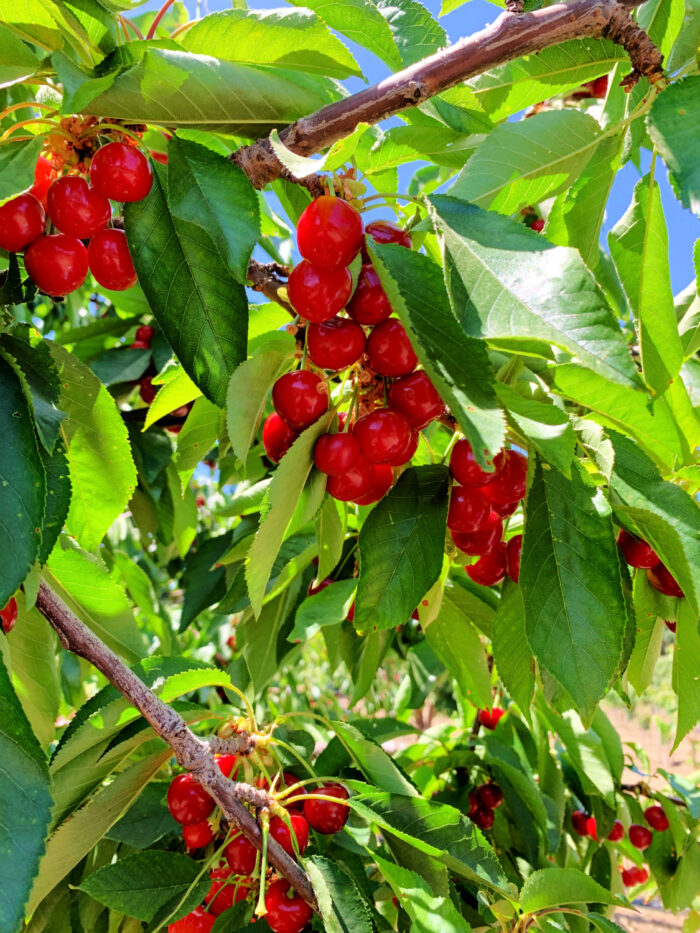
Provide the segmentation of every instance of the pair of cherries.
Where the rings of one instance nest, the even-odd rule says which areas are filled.
[[[495,820],[495,810],[503,803],[503,793],[499,786],[491,781],[479,786],[468,794],[469,804],[468,818],[484,831],[488,831],[493,827]]]
[[[648,580],[653,587],[663,594],[672,597],[681,598],[685,595],[678,583],[650,545],[644,540],[621,528],[617,538],[617,543],[623,556],[628,564],[635,568],[646,570]]]

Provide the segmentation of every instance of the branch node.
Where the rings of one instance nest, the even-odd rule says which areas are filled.
[[[621,85],[627,89],[635,85],[643,75],[653,85],[664,81],[663,56],[647,34],[632,17],[624,6],[617,4],[602,31],[602,35],[624,48],[629,56],[634,70],[622,80]]]
[[[524,7],[524,0],[506,0],[506,11],[510,13],[517,14],[523,13]]]

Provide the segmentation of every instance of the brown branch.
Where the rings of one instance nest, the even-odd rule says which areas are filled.
[[[479,32],[391,76],[383,81],[298,120],[281,131],[280,138],[291,151],[306,156],[319,152],[351,134],[361,122],[375,124],[409,107],[414,106],[468,79],[521,56],[535,53],[566,41],[591,37],[607,37],[624,46],[630,55],[634,70],[654,82],[660,80],[662,56],[644,33],[635,26],[635,33],[631,31],[628,10],[640,4],[643,0],[572,0],[524,14],[504,12],[495,22]],[[255,187],[261,188],[280,177],[290,178],[290,174],[274,153],[269,141],[265,139],[238,150],[230,156],[248,175]],[[321,180],[317,175],[301,181],[307,188],[314,177],[320,186]]]
[[[248,269],[248,278],[252,284],[253,289],[262,293],[268,298],[283,307],[292,317],[296,317],[296,313],[287,299],[280,294],[282,289],[286,290],[287,284],[281,277],[287,278],[289,274],[289,268],[274,262],[263,264],[251,259]]]
[[[35,604],[56,631],[64,648],[85,659],[98,669],[145,718],[156,732],[173,750],[179,763],[195,775],[221,809],[226,819],[236,824],[257,849],[262,849],[262,833],[255,818],[244,805],[244,800],[259,809],[268,809],[271,799],[268,794],[247,784],[235,782],[224,776],[216,764],[211,743],[196,737],[179,714],[155,695],[69,608],[47,584],[42,581]],[[316,911],[317,906],[312,886],[305,872],[273,839],[268,838],[268,860],[277,870]],[[251,749],[251,737],[240,736],[240,749]]]

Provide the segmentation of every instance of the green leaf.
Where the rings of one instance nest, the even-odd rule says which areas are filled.
[[[149,848],[165,835],[182,832],[178,825],[172,818],[165,802],[169,781],[154,781],[146,786],[139,797],[124,815],[105,835],[109,839],[124,843],[134,849],[142,849]]]
[[[501,597],[494,619],[493,648],[494,659],[500,679],[523,713],[528,716],[535,685],[534,660],[527,640],[525,612],[521,588],[507,578],[503,586]]]
[[[90,368],[104,386],[110,386],[128,382],[137,382],[145,374],[151,363],[151,351],[144,349],[132,349],[127,347],[108,350],[102,353],[90,362]]]
[[[410,333],[413,345],[422,364],[474,449],[476,458],[485,466],[487,454],[494,455],[502,447],[505,436],[505,422],[493,388],[493,371],[483,342],[469,335],[456,323],[448,302],[441,268],[427,256],[396,245],[370,247],[380,279],[393,307]]]
[[[48,49],[59,48],[63,45],[64,39],[55,18],[50,14],[51,7],[40,0],[23,0],[19,3],[14,0],[0,0],[0,20],[22,39],[32,44],[38,44]]]
[[[313,636],[322,627],[340,624],[346,618],[354,600],[357,582],[354,578],[337,581],[318,592],[306,597],[300,604],[295,616],[294,627],[287,637],[288,641],[293,642],[300,640],[304,641]]]
[[[196,400],[184,425],[177,437],[176,466],[184,486],[186,485],[193,471],[199,462],[209,453],[219,437],[223,414],[220,408],[202,397]]]
[[[263,606],[257,618],[250,616],[240,623],[238,629],[245,645],[243,653],[255,695],[259,695],[277,674],[282,660],[287,653],[292,650],[286,639],[286,632],[290,624],[300,597],[301,582],[298,576],[293,582]]]
[[[578,466],[569,481],[561,474],[538,463],[526,502],[526,516],[520,582],[525,608],[527,638],[538,661],[569,693],[585,717],[590,716],[614,680],[618,669],[627,622],[627,609],[618,567],[617,550],[610,508],[601,491],[587,484]]]
[[[395,486],[374,508],[363,525],[359,536],[360,570],[354,624],[359,632],[374,631],[392,628],[405,622],[440,574],[443,556],[448,500],[448,469],[442,465],[412,467],[404,472]]]
[[[49,455],[45,450],[40,450],[46,476],[47,495],[46,500],[46,508],[42,528],[42,538],[38,556],[39,565],[45,564],[58,539],[67,518],[69,511],[71,498],[71,483],[68,463],[63,442],[59,441],[53,453]]]
[[[591,903],[614,904],[617,900],[610,892],[592,878],[575,869],[557,868],[546,868],[535,872],[528,878],[520,894],[520,904],[524,912],[530,914],[553,907],[579,903]]]
[[[3,201],[19,193],[33,184],[36,161],[44,143],[44,136],[39,136],[34,139],[26,141],[15,141],[11,139],[3,144],[0,148],[0,201]]]
[[[374,928],[371,922],[368,907],[352,877],[335,861],[316,855],[307,861],[305,867],[311,879],[319,904],[325,930],[329,933],[372,933]]]
[[[181,366],[178,366],[167,379],[159,390],[154,400],[149,407],[144,425],[144,431],[157,422],[160,418],[198,398],[202,394]]]
[[[445,273],[451,300],[460,324],[472,336],[485,338],[490,344],[517,350],[541,343],[560,347],[576,357],[583,365],[617,383],[635,386],[637,379],[636,371],[618,324],[594,279],[576,250],[551,245],[523,225],[493,213],[480,210],[455,198],[440,195],[431,197],[432,212],[445,258]]]
[[[399,69],[403,63],[393,38],[389,25],[372,0],[303,0],[303,6],[312,10],[333,29],[375,54],[394,70]],[[302,5],[302,0],[295,0],[295,5]]]
[[[609,235],[610,252],[631,309],[637,321],[644,378],[648,386],[657,394],[663,394],[678,374],[684,357],[676,320],[668,259],[668,237],[659,187],[651,174],[641,179],[635,187],[631,205]]]
[[[648,581],[645,573],[637,573],[634,580],[635,612],[637,620],[637,630],[634,648],[630,658],[626,673],[626,678],[640,697],[651,683],[655,666],[660,655],[663,633],[665,629],[664,620],[648,609],[644,597],[652,588]]]
[[[431,55],[449,44],[446,32],[432,16],[424,5],[414,0],[378,0],[377,7],[387,21],[404,67],[411,65]]]
[[[576,441],[574,432],[567,414],[556,406],[522,396],[514,389],[505,383],[497,382],[496,387],[497,394],[515,423],[532,444],[541,456],[565,475],[569,476]]]
[[[3,817],[0,823],[0,865],[5,881],[5,889],[0,905],[0,929],[9,933],[20,928],[25,914],[24,909],[44,846],[44,841],[50,822],[52,801],[46,759],[12,687],[8,674],[0,657],[0,796],[3,801]]]
[[[428,126],[418,125],[392,127],[380,136],[368,151],[366,158],[358,160],[364,173],[371,176],[384,172],[390,168],[398,167],[409,161],[423,159],[455,169],[461,168],[474,151],[478,144],[473,137],[436,124]]]
[[[357,766],[369,781],[390,793],[414,797],[418,793],[413,785],[400,770],[380,745],[365,736],[354,726],[347,723],[336,721],[329,724]]]
[[[411,930],[417,933],[470,933],[471,927],[457,909],[449,896],[440,895],[433,892],[427,881],[415,872],[384,859],[374,853],[373,858],[385,879],[391,887],[399,904],[408,914],[412,921]]]
[[[223,598],[226,592],[225,569],[216,565],[218,560],[225,554],[232,542],[232,532],[226,532],[199,543],[198,548],[190,554],[181,579],[181,585],[185,592],[184,602],[180,622],[180,629],[184,630],[203,610],[213,605]],[[253,529],[247,528],[249,532]]]
[[[655,100],[647,119],[649,134],[669,170],[670,179],[676,195],[684,206],[690,208],[695,214],[700,214],[700,170],[692,130],[700,118],[700,76],[689,76],[673,84]]]
[[[6,26],[2,25],[0,29],[0,87],[6,87],[15,83],[20,82],[33,75],[40,68],[40,60],[31,48]]]
[[[342,555],[345,531],[344,524],[339,512],[340,504],[328,494],[324,499],[315,521],[319,563],[317,569],[317,578],[322,580],[329,576],[337,565]]]
[[[684,0],[652,0],[636,10],[636,19],[666,60],[683,25],[685,6]]]

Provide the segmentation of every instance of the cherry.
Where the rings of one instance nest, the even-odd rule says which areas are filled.
[[[661,832],[668,830],[670,825],[668,818],[662,806],[658,805],[653,805],[644,810],[644,816],[646,821],[652,829]]]
[[[488,809],[496,809],[503,803],[503,791],[495,784],[490,782],[481,785],[476,788],[475,794],[480,805]]]
[[[482,486],[483,495],[495,506],[509,506],[513,503],[517,503],[524,498],[526,492],[528,460],[524,455],[510,448],[505,454],[505,462],[493,480],[487,484]]]
[[[272,390],[272,400],[275,410],[292,430],[300,432],[316,421],[328,408],[328,387],[320,376],[308,370],[298,370],[281,376],[275,383]]]
[[[9,200],[0,207],[0,248],[10,252],[19,252],[27,247],[44,233],[46,220],[44,208],[41,203],[34,195],[27,192]]]
[[[573,828],[578,835],[584,837],[588,836],[588,814],[580,810],[576,810],[571,815],[571,820]]]
[[[307,591],[307,596],[312,596],[322,591],[332,584],[333,582],[332,578],[328,577],[319,582],[312,581],[309,585]],[[263,778],[258,782],[258,786],[262,788],[269,788],[269,782]]]
[[[372,465],[361,453],[352,467],[344,473],[337,476],[330,476],[327,482],[326,489],[329,494],[340,501],[353,501],[369,492],[373,478]]]
[[[455,544],[462,551],[472,556],[484,554],[494,549],[502,537],[503,529],[503,524],[499,515],[493,509],[488,516],[485,524],[475,532],[469,533],[452,532],[452,537]]]
[[[484,586],[494,586],[502,581],[506,573],[507,555],[506,546],[500,542],[493,550],[482,556],[473,564],[465,568],[467,575],[475,582]]]
[[[375,269],[369,262],[362,266],[358,279],[355,291],[347,307],[348,314],[360,325],[375,325],[389,318],[392,312],[392,308]]]
[[[297,784],[299,780],[296,775],[289,772],[284,771],[281,778],[276,785],[277,792],[288,789]],[[308,590],[308,595],[314,595],[333,583],[333,580],[329,577],[315,585],[310,584]],[[288,805],[285,799],[284,805],[287,810],[303,813],[303,801],[297,801]],[[269,790],[269,784],[266,778],[262,776],[257,779],[256,784],[259,788]],[[295,788],[294,796],[305,795],[307,792],[304,787]]]
[[[344,308],[352,292],[352,276],[348,268],[342,267],[324,268],[316,267],[305,259],[295,266],[288,280],[288,293],[290,302],[297,313],[308,321],[317,322],[327,321]]]
[[[610,833],[608,836],[608,841],[617,842],[623,839],[625,835],[625,830],[624,826],[620,820],[616,820]]]
[[[650,569],[656,566],[660,562],[658,556],[648,543],[623,529],[618,532],[617,543],[627,563],[636,568]]]
[[[153,385],[152,378],[148,376],[146,376],[141,379],[139,386],[139,395],[144,402],[149,405],[153,402],[159,389]]]
[[[209,933],[216,922],[216,917],[200,906],[176,922],[168,925],[168,933]]]
[[[301,215],[296,228],[298,249],[304,259],[321,268],[332,268],[349,265],[361,247],[363,235],[363,224],[361,216],[355,208],[340,198],[324,195],[311,202]]]
[[[90,170],[90,181],[94,189],[108,199],[121,202],[136,202],[146,197],[150,191],[153,179],[152,170],[148,160],[139,149],[121,142],[112,142],[101,147],[91,159]]]
[[[450,470],[455,479],[463,486],[476,487],[484,486],[496,480],[506,464],[506,455],[504,451],[500,451],[493,460],[494,468],[493,472],[487,472],[480,467],[475,459],[471,445],[468,440],[462,438],[455,444],[450,457]]]
[[[459,486],[454,486],[451,493],[447,521],[447,527],[452,531],[471,534],[480,530],[487,524],[492,509],[480,490]]]
[[[595,79],[587,85],[591,90],[591,95],[595,98],[601,99],[606,97],[608,86],[608,75],[606,74]]]
[[[290,829],[280,817],[272,817],[269,826],[270,836],[276,840],[289,855],[296,856]],[[303,854],[308,845],[309,837],[309,825],[304,816],[297,812],[290,812],[289,816],[300,856]]]
[[[349,816],[349,807],[342,803],[337,803],[327,800],[321,800],[309,799],[304,802],[304,814],[308,823],[313,829],[322,834],[329,835],[339,832],[345,825]],[[328,783],[318,787],[316,793],[343,801],[348,800],[349,794],[345,787],[337,783]]]
[[[322,323],[314,323],[309,326],[307,336],[307,346],[309,355],[313,363],[320,368],[335,371],[345,368],[355,363],[364,352],[366,341],[364,330],[357,324],[348,318],[335,317]]]
[[[238,875],[250,875],[254,870],[257,857],[257,849],[248,839],[241,834],[238,834],[227,844],[224,850],[224,856],[232,872]]]
[[[675,633],[677,629],[677,622],[673,620],[664,620],[665,622],[666,627],[673,633]]]
[[[586,826],[588,835],[592,838],[597,842],[598,841],[597,830],[597,822],[595,816],[590,816],[587,820]]]
[[[88,269],[88,251],[79,239],[62,234],[41,236],[30,245],[25,254],[25,266],[28,273],[38,288],[52,296],[63,296],[79,288],[85,281]]]
[[[389,461],[389,465],[394,466],[402,466],[411,460],[416,452],[418,445],[420,436],[417,431],[411,430],[406,446]]]
[[[16,599],[12,597],[0,612],[0,620],[3,629],[6,635],[13,629],[17,621],[18,615],[18,608]]]
[[[481,830],[488,831],[493,827],[495,820],[495,814],[493,810],[480,805],[470,817],[470,818]]]
[[[630,842],[637,848],[642,851],[646,850],[650,846],[653,839],[653,834],[648,828],[638,824],[632,824],[629,828],[628,834]]]
[[[129,346],[130,349],[150,349],[150,343],[145,341],[139,340],[134,340]]]
[[[385,376],[396,377],[407,375],[415,369],[418,361],[407,334],[400,321],[390,318],[375,326],[372,331],[367,341],[366,349],[371,367],[378,373]]]
[[[517,583],[519,579],[523,535],[519,534],[510,539],[507,544],[507,574],[513,581]]]
[[[219,769],[225,777],[233,779],[237,771],[238,765],[238,759],[235,754],[227,753],[228,754],[217,755],[215,760]]]
[[[479,806],[479,802],[475,792],[469,791],[468,795],[469,805],[468,816],[471,817],[475,813]]]
[[[34,174],[34,183],[27,193],[31,194],[39,200],[44,207],[46,206],[48,191],[53,179],[54,173],[51,162],[40,155],[37,159]]]
[[[250,891],[249,885],[244,884],[239,877],[235,875],[230,868],[218,868],[210,871],[209,876],[212,882],[209,890],[205,897],[205,903],[209,905],[209,910],[215,917],[232,907],[234,903],[244,900]]]
[[[401,413],[416,430],[421,430],[445,412],[445,405],[426,373],[422,369],[395,380],[389,389],[388,398],[389,407]]]
[[[534,232],[538,233],[542,232],[545,226],[545,220],[542,218],[535,218],[529,226]]]
[[[155,328],[148,325],[142,325],[137,328],[135,335],[135,341],[141,341],[149,346],[155,334]]]
[[[266,920],[273,933],[300,933],[313,918],[313,911],[300,895],[289,896],[290,886],[288,881],[278,880],[269,885],[265,894]]]
[[[200,823],[208,818],[215,806],[215,802],[205,789],[191,774],[187,773],[174,778],[168,789],[167,796],[167,805],[173,818],[180,824],[185,825]]]
[[[193,850],[205,847],[214,839],[214,833],[208,819],[201,822],[189,824],[183,826],[183,838],[186,844],[187,848]]]
[[[313,454],[316,467],[324,473],[330,476],[341,475],[352,467],[360,455],[360,444],[357,438],[351,433],[323,434],[316,443]]]
[[[622,871],[621,875],[623,883],[626,887],[632,887],[646,883],[649,879],[649,870],[644,866],[634,866]]]
[[[478,723],[491,731],[495,730],[500,720],[505,714],[505,710],[494,706],[491,710],[485,709],[478,710]]]
[[[111,217],[111,206],[109,200],[89,187],[86,180],[81,176],[63,176],[55,180],[50,186],[47,196],[47,212],[51,220],[60,232],[82,239],[91,237],[108,224]]]
[[[388,243],[393,243],[412,249],[412,242],[410,234],[402,229],[394,222],[382,220],[377,220],[369,223],[365,229],[365,233],[370,236],[375,242],[383,244]],[[368,261],[368,254],[365,246],[363,242],[363,257]]]
[[[262,441],[268,458],[275,463],[278,463],[298,436],[275,411],[264,420],[262,431]]]
[[[353,432],[360,444],[362,454],[372,463],[389,463],[408,449],[412,438],[412,428],[401,414],[382,407],[361,417],[354,425]]]
[[[520,500],[514,502],[505,504],[491,503],[492,508],[501,518],[505,518],[513,514],[517,509],[520,503]]]
[[[370,487],[364,495],[358,497],[354,500],[357,505],[368,506],[382,499],[392,487],[394,479],[392,467],[386,464],[372,464]],[[354,607],[353,609],[353,619],[354,617]]]
[[[647,578],[653,587],[663,594],[671,597],[682,598],[684,594],[678,583],[663,563],[659,562],[656,566],[647,570]]]
[[[129,288],[136,284],[137,276],[128,246],[126,234],[122,230],[110,229],[104,229],[95,234],[88,245],[88,255],[90,270],[99,284],[104,288],[116,291],[121,291]]]

